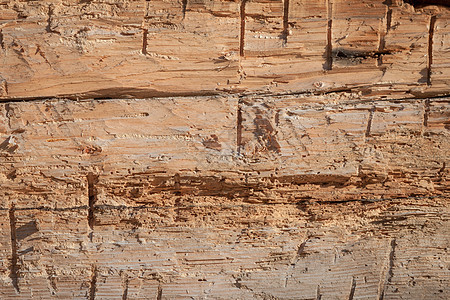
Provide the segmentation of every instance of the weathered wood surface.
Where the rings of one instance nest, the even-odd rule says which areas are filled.
[[[0,299],[390,299],[450,299],[450,205],[450,97],[449,7],[445,1],[400,1],[302,0],[244,1],[210,0],[158,1],[0,1]]]
[[[124,100],[56,100],[8,103],[0,104],[1,128],[1,241],[0,297],[7,299],[71,298],[90,299],[254,299],[447,299],[450,294],[448,261],[449,231],[449,98],[400,101],[350,101],[337,105],[332,97],[235,97],[210,96]]]
[[[142,0],[114,1],[2,1],[0,3],[0,99],[13,99],[62,96],[86,98],[93,97],[143,97],[167,95],[195,95],[233,93],[285,93],[324,92],[336,90],[349,90],[362,93],[365,97],[387,95],[398,98],[419,97],[447,94],[450,81],[449,20],[449,9],[444,5],[417,7],[401,1],[361,0],[283,0],[262,1],[256,0],[146,1]]]

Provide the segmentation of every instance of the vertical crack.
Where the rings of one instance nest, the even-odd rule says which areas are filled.
[[[129,280],[129,279],[126,273],[124,271],[121,275],[122,279],[122,290],[123,288],[122,300],[127,300],[128,298]]]
[[[94,214],[95,210],[95,204],[97,200],[97,190],[95,186],[98,182],[98,176],[95,175],[91,172],[89,172],[87,176],[88,188],[88,197],[89,201],[88,206],[88,224],[91,231],[90,236],[92,241],[92,231],[94,230],[95,222],[95,218]]]
[[[372,107],[369,111],[369,113],[365,135],[366,138],[370,137],[370,135],[372,124],[374,113],[376,108],[374,107]]]
[[[383,63],[383,54],[382,54],[385,48],[386,44],[385,38],[389,31],[390,31],[392,19],[392,12],[391,3],[387,3],[387,8],[385,16],[381,21],[380,31],[379,36],[379,40],[378,51],[380,54],[377,59],[377,66],[381,66]],[[386,22],[386,26],[384,30],[383,28],[383,20],[387,21]]]
[[[431,86],[432,65],[433,61],[433,41],[435,26],[436,20],[436,16],[434,15],[430,17],[429,29],[428,42],[428,52],[427,71],[427,86]]]
[[[54,14],[54,7],[51,3],[48,8],[48,13],[46,29],[47,33],[58,33],[58,32],[52,29],[51,26],[52,18]]]
[[[289,16],[289,0],[284,0],[283,3],[283,29],[281,37],[282,37],[283,42],[283,46],[285,46],[287,44],[287,40],[289,33],[289,22],[288,24]]]
[[[162,300],[162,296],[163,290],[161,284],[159,284],[157,292],[157,300]]]
[[[182,17],[183,15],[182,19],[184,20],[185,18],[187,7],[188,0],[182,0]]]
[[[96,295],[97,287],[97,286],[98,268],[94,265],[92,265],[91,277],[89,291],[89,300],[94,300]]]
[[[388,270],[386,276],[386,278],[383,285],[382,290],[379,295],[379,300],[384,300],[386,289],[386,288],[391,282],[393,275],[393,271],[395,255],[395,250],[397,245],[396,240],[395,238],[391,240],[390,245],[390,250],[388,262]]]
[[[241,0],[240,9],[240,23],[241,21],[240,28],[240,40],[239,53],[241,57],[243,57],[245,53],[244,54],[245,40],[245,24],[246,26],[245,17],[245,13],[246,1],[248,0]]]
[[[143,37],[142,44],[142,49],[141,51],[143,55],[147,55],[148,54],[147,50],[148,42],[148,29],[143,29],[143,34],[142,32]]]
[[[318,284],[316,291],[316,300],[320,300],[322,299],[322,295],[320,291],[320,287]]]
[[[424,128],[428,127],[428,121],[430,109],[430,99],[429,101],[428,99],[424,101],[424,105],[423,122],[423,126]]]
[[[333,6],[332,0],[327,0],[327,20],[328,18],[327,25],[327,42],[325,51],[325,55],[326,61],[324,65],[324,70],[332,70],[333,59],[332,58],[332,4]]]
[[[4,37],[2,30],[1,28],[0,31],[0,48],[3,50],[5,50]]]
[[[242,111],[241,104],[239,101],[237,111],[237,129],[236,138],[237,152],[239,156],[241,152],[242,140]]]
[[[16,292],[16,293],[20,293],[20,291],[18,283],[19,273],[18,260],[17,247],[18,249],[17,242],[16,226],[15,207],[13,203],[9,211],[10,228],[11,248],[11,258],[10,277],[13,286]]]
[[[356,286],[356,281],[354,277],[352,277],[352,280],[350,292],[348,299],[349,300],[353,300],[355,292]]]

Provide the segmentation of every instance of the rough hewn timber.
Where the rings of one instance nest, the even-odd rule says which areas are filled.
[[[449,9],[442,1],[261,0],[107,1],[0,1],[0,299],[449,299],[450,191],[450,95]]]
[[[11,1],[1,0],[0,5],[0,99],[11,99],[66,96],[76,98],[103,97],[144,97],[168,95],[196,95],[251,92],[266,92],[275,93],[344,90],[360,91],[367,97],[382,94],[397,98],[418,97],[447,94],[450,80],[449,69],[450,54],[448,50],[449,22],[449,8],[443,5],[412,5],[403,1],[365,0],[361,1],[345,0],[271,0],[224,0],[180,1],[176,0],[78,1]]]

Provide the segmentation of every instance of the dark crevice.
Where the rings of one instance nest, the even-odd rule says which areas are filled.
[[[241,21],[240,28],[240,40],[239,53],[242,58],[245,54],[244,48],[245,46],[245,24],[246,26],[245,17],[245,13],[246,1],[248,0],[241,0],[240,9],[240,23]]]
[[[348,300],[353,300],[356,288],[356,281],[354,277],[352,278],[351,289],[349,295]]]
[[[327,26],[327,41],[324,55],[326,60],[323,66],[324,70],[328,71],[333,69],[332,68],[333,60],[332,54],[333,56],[332,41],[332,13],[333,15],[332,8],[332,0],[327,0],[327,19],[328,17]]]
[[[358,51],[340,48],[332,51],[332,56],[337,59],[365,59],[374,58],[378,59],[382,56],[385,55],[389,55],[393,53],[393,51],[391,50],[384,50],[379,49],[378,51],[370,52],[362,51]],[[380,49],[382,46],[384,49],[384,43],[379,45]]]
[[[377,66],[381,66],[383,63],[383,56],[386,45],[386,36],[390,30],[392,21],[392,12],[391,3],[385,5],[387,5],[386,17],[385,15],[386,23],[386,27],[384,31],[380,30],[380,39],[377,53],[378,52],[379,54],[377,58]]]
[[[283,41],[283,46],[287,44],[287,40],[289,33],[289,22],[288,24],[289,18],[289,0],[284,0],[283,3],[283,30],[281,36],[281,37]]]
[[[236,140],[236,144],[238,156],[241,152],[242,140],[242,110],[240,104],[238,104],[237,115],[237,121]]]
[[[51,25],[53,14],[54,16],[54,9],[53,5],[50,4],[48,8],[48,15],[47,19],[46,32],[51,33],[58,33],[58,34],[60,33],[52,29]]]
[[[186,13],[187,8],[188,0],[182,0],[182,12],[183,20],[185,19]]]
[[[402,0],[406,3],[410,4],[416,8],[420,8],[431,5],[436,5],[441,6],[450,7],[450,1],[448,0]]]
[[[424,108],[423,121],[423,125],[424,127],[428,127],[428,121],[430,109],[430,99],[429,101],[428,99],[424,101]]]
[[[376,108],[374,107],[371,109],[370,109],[368,118],[366,131],[365,134],[365,138],[370,137],[370,135],[372,124],[373,118],[375,111]]]
[[[0,28],[0,48],[3,50],[5,50],[4,37],[2,30]]]
[[[390,284],[393,276],[393,271],[395,255],[395,249],[397,245],[396,240],[395,238],[391,240],[390,245],[390,250],[388,264],[388,270],[386,275],[386,279],[383,286],[382,290],[379,296],[379,300],[384,300],[386,289],[389,284]]]
[[[316,292],[316,300],[320,300],[322,299],[322,295],[320,291],[320,287],[318,284]]]
[[[161,284],[158,286],[157,295],[157,300],[162,300],[162,296],[163,290]]]
[[[18,247],[17,242],[16,225],[16,221],[15,212],[16,210],[14,205],[13,204],[9,210],[10,229],[11,247],[11,258],[10,277],[13,286],[16,292],[16,293],[20,293],[20,291],[18,281],[19,275],[18,256],[17,251]]]
[[[129,279],[127,275],[126,274],[122,274],[122,283],[123,289],[122,300],[127,300],[128,298],[129,283]]]
[[[88,188],[88,197],[89,201],[88,206],[88,223],[91,230],[91,232],[94,228],[95,224],[95,218],[94,214],[95,210],[95,204],[97,200],[97,190],[95,186],[98,182],[98,176],[94,175],[91,171],[87,176]]]
[[[392,15],[393,11],[392,8],[389,7],[386,15],[386,34],[390,31],[392,24]]]
[[[97,284],[98,270],[96,266],[94,264],[92,267],[90,284],[89,289],[89,300],[95,300],[96,293],[97,289]]]
[[[427,85],[431,87],[431,81],[433,57],[433,42],[436,19],[436,16],[431,16],[430,19],[429,27],[428,44],[428,52],[427,71]]]
[[[147,41],[148,37],[148,29],[143,29],[143,34],[142,32],[143,37],[142,44],[142,51],[141,49],[142,54],[147,55],[148,53],[147,54],[148,39]]]

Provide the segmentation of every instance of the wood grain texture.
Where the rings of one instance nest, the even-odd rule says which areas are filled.
[[[14,99],[65,96],[84,98],[144,97],[170,95],[195,95],[241,93],[299,93],[312,92],[321,93],[337,90],[350,90],[362,92],[365,97],[377,96],[381,93],[397,98],[422,97],[448,94],[449,79],[446,64],[449,59],[449,52],[445,44],[448,33],[448,7],[440,5],[416,7],[402,1],[353,1],[349,0],[281,1],[236,0],[192,1],[54,1],[0,1],[0,99]]]
[[[449,98],[400,101],[362,101],[357,99],[336,105],[334,97],[236,97],[206,96],[119,100],[54,100],[4,103],[0,105],[2,119],[1,172],[2,219],[0,296],[7,299],[55,298],[60,299],[187,299],[349,299],[418,299],[429,296],[434,299],[446,299],[448,295],[448,241],[449,157]]]
[[[154,0],[34,1],[0,0],[0,299],[316,299],[449,299],[450,191],[450,95],[449,7],[440,1],[328,0]]]

